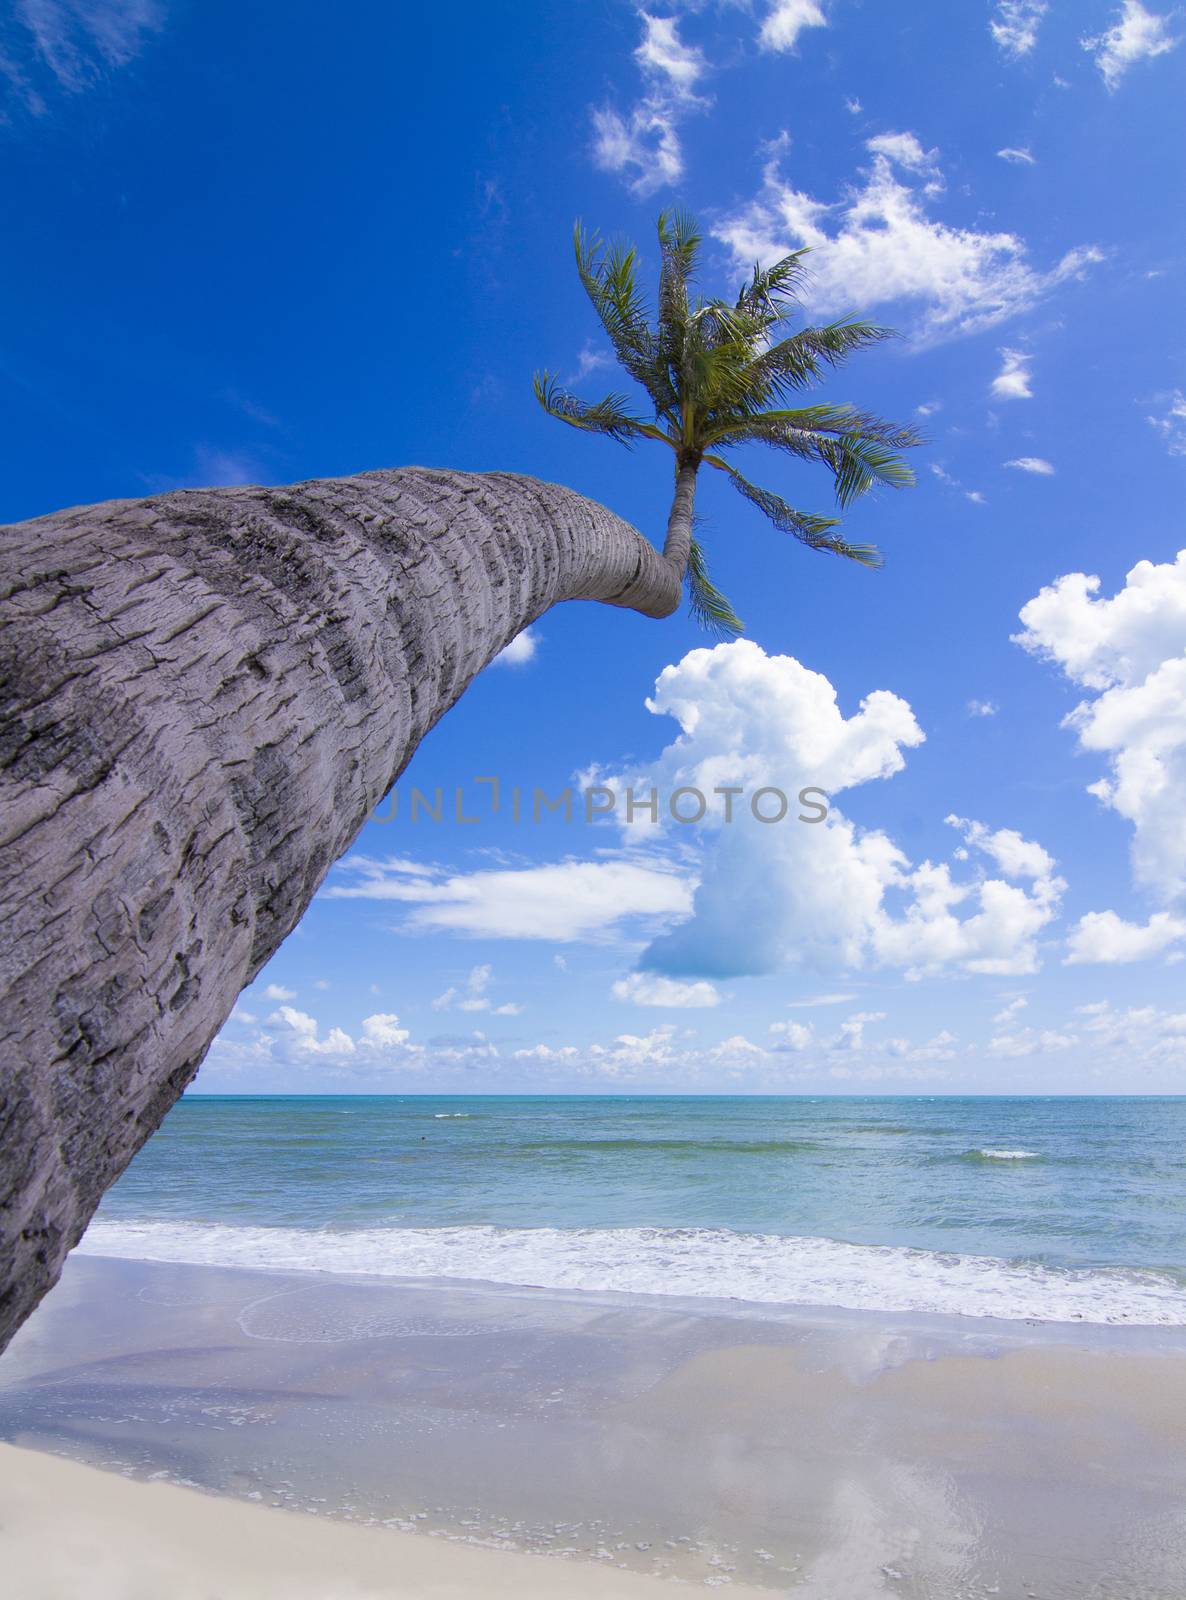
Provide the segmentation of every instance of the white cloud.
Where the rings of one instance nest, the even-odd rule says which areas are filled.
[[[1161,416],[1148,416],[1147,421],[1160,435],[1170,455],[1186,456],[1186,393],[1176,389],[1169,397],[1166,412]]]
[[[859,115],[863,110],[862,104],[857,97],[848,97],[845,101],[845,107],[848,112],[853,115]]]
[[[816,1042],[813,1027],[809,1024],[801,1024],[791,1021],[776,1021],[770,1025],[769,1032],[779,1041],[774,1048],[797,1053],[805,1051],[814,1046]]]
[[[693,93],[696,84],[707,68],[702,53],[679,39],[676,20],[640,12],[644,36],[634,55],[647,87],[645,95],[624,115],[611,107],[596,108],[592,115],[594,131],[593,157],[598,168],[620,175],[634,194],[642,198],[682,178],[684,166],[678,126],[688,114],[705,108],[709,102]]]
[[[1174,944],[1186,938],[1186,921],[1164,912],[1154,913],[1145,925],[1132,923],[1109,911],[1087,913],[1068,934],[1068,954],[1064,961],[1069,965],[1092,963],[1127,963],[1147,959],[1162,954]]]
[[[1051,463],[1043,458],[1028,456],[1011,459],[1003,464],[1006,468],[1018,470],[1032,475],[1051,476],[1055,474],[1055,469]]]
[[[149,35],[159,32],[164,24],[164,6],[156,0],[15,0],[15,16],[28,32],[32,51],[31,70],[46,69],[60,89],[70,93],[80,92],[99,84],[107,73],[127,65],[145,47]],[[6,76],[28,111],[38,116],[48,110],[45,98],[18,63],[0,51],[0,72]]]
[[[624,854],[595,861],[572,860],[537,867],[481,870],[466,874],[431,870],[409,874],[401,860],[377,861],[361,856],[348,856],[339,869],[355,881],[334,883],[326,892],[330,898],[356,898],[396,902],[412,908],[403,926],[410,931],[433,930],[494,937],[569,941],[604,938],[635,919],[663,923],[689,912],[694,879],[660,860],[636,859]]]
[[[810,28],[827,26],[827,18],[820,0],[773,0],[759,33],[759,46],[764,50],[780,52],[793,51],[796,47],[801,33]]]
[[[682,1008],[700,1008],[715,1007],[720,1003],[721,995],[714,985],[706,981],[682,981],[647,972],[633,972],[612,985],[612,995],[617,1000],[644,1006]]]
[[[1055,914],[1062,885],[1046,852],[1013,832],[956,821],[970,852],[992,863],[997,875],[972,871],[956,881],[948,864],[913,866],[884,832],[858,829],[836,807],[835,796],[847,788],[892,775],[904,765],[903,750],[922,742],[922,733],[907,703],[888,691],[876,690],[848,718],[841,712],[833,685],[789,656],[768,656],[755,643],[744,641],[693,651],[661,674],[647,709],[676,718],[681,732],[648,768],[645,781],[665,793],[690,785],[708,796],[717,785],[741,785],[749,794],[769,784],[792,796],[808,785],[818,785],[832,800],[826,823],[762,825],[745,806],[727,826],[715,812],[691,915],[652,940],[643,965],[673,977],[723,977],[796,970],[827,972],[874,966],[897,966],[913,978],[948,968],[987,973],[1029,972],[1037,966],[1036,937]]]
[[[1035,47],[1040,23],[1047,9],[1046,0],[997,0],[990,23],[990,32],[997,45],[1010,57],[1017,58],[1029,53]]]
[[[1081,702],[1065,721],[1077,733],[1081,749],[1107,756],[1111,775],[1089,786],[1089,792],[1134,824],[1132,855],[1135,880],[1166,903],[1186,894],[1186,662],[1186,550],[1182,550],[1174,563],[1139,562],[1127,575],[1124,587],[1111,599],[1097,598],[1100,578],[1079,573],[1066,574],[1025,605],[1019,615],[1025,630],[1014,638],[1027,650],[1056,662],[1073,681],[1095,693]]]
[[[1016,1021],[1018,1014],[1029,1006],[1026,997],[1017,996],[1006,1004],[993,1018],[994,1025],[1003,1027],[1010,1026]]]
[[[643,72],[667,80],[673,92],[680,98],[690,97],[698,80],[704,73],[706,64],[701,51],[685,44],[678,38],[676,18],[657,17],[645,12],[640,13],[644,29],[643,39],[635,52],[635,58]]]
[[[315,1018],[288,1005],[283,1005],[267,1019],[269,1024],[289,1030],[292,1046],[299,1054],[340,1056],[352,1054],[355,1048],[353,1039],[340,1028],[331,1028],[324,1039],[319,1038],[319,1028]]]
[[[408,1044],[410,1037],[409,1031],[398,1026],[398,1016],[393,1013],[378,1013],[363,1019],[361,1034],[361,1045],[369,1050],[382,1051],[402,1048]]]
[[[683,173],[682,148],[671,112],[662,102],[648,99],[635,106],[626,119],[610,107],[594,111],[594,162],[600,169],[623,175],[631,190],[642,199],[661,187],[677,183]]]
[[[1123,4],[1112,27],[1096,37],[1085,37],[1080,41],[1083,49],[1092,54],[1109,90],[1114,91],[1129,68],[1139,61],[1154,58],[1170,51],[1181,41],[1170,34],[1167,27],[1168,17],[1151,12],[1138,0],[1123,0]]]
[[[1036,165],[1036,159],[1028,148],[1020,147],[1006,147],[997,151],[998,158],[1015,165]]]
[[[1142,1068],[1165,1063],[1176,1067],[1186,1065],[1186,1013],[1170,1013],[1150,1005],[1117,1012],[1107,1001],[1083,1009],[1083,1028],[1095,1050],[1105,1057],[1111,1057],[1116,1066],[1130,1075],[1136,1063]]]
[[[488,993],[492,978],[492,967],[488,964],[474,965],[462,986],[451,986],[432,1001],[432,1009],[437,1010],[455,1009],[466,1012],[488,1012],[494,1015],[518,1015],[523,1008],[509,1001],[495,1006]]]
[[[794,1001],[788,1003],[788,1009],[805,1009],[847,1003],[856,998],[852,992],[835,992],[815,995]]]
[[[938,172],[939,149],[924,150],[920,142],[912,132],[879,134],[866,141],[866,148],[876,156],[881,156],[909,171],[931,177]]]
[[[614,365],[614,357],[610,351],[595,346],[587,339],[578,355],[576,368],[567,381],[573,384],[580,383],[594,371],[610,368]]]
[[[264,993],[266,998],[275,1002],[290,1001],[296,998],[296,992],[276,983],[269,983],[265,988]]]
[[[930,470],[937,479],[951,489],[961,492],[965,498],[975,504],[982,505],[987,503],[986,498],[980,490],[966,490],[959,479],[950,474],[940,463],[930,463]]]
[[[538,637],[530,629],[526,629],[515,637],[508,645],[493,658],[492,665],[522,666],[533,660],[536,654],[539,642]]]
[[[824,203],[797,189],[782,176],[777,155],[767,164],[760,193],[714,226],[714,236],[729,247],[739,268],[748,271],[756,260],[767,264],[802,245],[812,247],[811,276],[802,293],[809,312],[827,315],[901,302],[917,310],[916,339],[930,340],[992,326],[1032,307],[1058,285],[1078,276],[1101,255],[1095,248],[1076,248],[1045,272],[1027,264],[1025,243],[1014,234],[950,225],[931,215],[929,208],[941,186],[937,167],[918,164],[937,159],[937,152],[924,152],[913,135],[895,134],[868,141],[871,163],[838,202]]]
[[[993,1057],[1013,1059],[1058,1052],[1071,1048],[1079,1042],[1076,1036],[1050,1029],[1026,1029],[992,1038],[987,1047],[987,1053]]]
[[[998,715],[998,708],[996,704],[990,701],[973,698],[967,702],[967,711],[970,716],[980,718],[992,717]]]
[[[1000,352],[1002,359],[1002,369],[992,381],[991,392],[994,397],[1004,399],[1032,398],[1030,363],[1033,359],[1028,353],[1003,347]]]

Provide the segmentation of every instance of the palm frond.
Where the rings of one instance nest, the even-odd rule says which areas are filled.
[[[556,376],[544,370],[533,375],[533,388],[536,398],[546,412],[576,428],[605,435],[629,446],[638,437],[655,437],[666,440],[659,429],[627,411],[628,402],[625,397],[612,394],[595,403],[585,402],[562,388]]]
[[[820,406],[796,410],[761,412],[739,423],[714,429],[708,440],[717,448],[729,448],[745,442],[763,442],[802,459],[819,461],[832,471],[838,505],[845,507],[876,484],[893,488],[907,487],[915,481],[912,469],[896,452],[919,442],[915,430],[866,415],[844,406]]]
[[[772,311],[780,318],[786,313],[782,309],[785,301],[796,298],[796,292],[809,275],[804,259],[809,253],[809,246],[788,254],[764,270],[756,262],[751,280],[742,287],[736,302],[737,309],[749,312]]]
[[[703,548],[694,537],[690,543],[686,577],[690,607],[697,621],[705,630],[724,638],[736,637],[744,632],[744,626],[728,599],[710,580]]]
[[[829,442],[820,449],[820,457],[833,471],[837,504],[845,508],[876,484],[894,488],[908,487],[915,482],[913,470],[888,446],[877,439],[853,432]]]
[[[649,326],[649,308],[637,284],[637,252],[617,242],[606,248],[598,234],[588,235],[579,221],[574,225],[574,248],[579,278],[623,368],[648,391],[657,409],[663,411],[676,400],[660,356],[657,337]]]
[[[684,358],[686,353],[689,312],[689,285],[694,276],[701,239],[694,222],[687,213],[677,210],[660,212],[657,228],[661,262],[657,309],[658,319],[657,345],[660,357],[674,393],[682,399]]]
[[[772,345],[756,356],[752,364],[752,385],[759,403],[784,395],[790,390],[806,388],[819,380],[826,368],[836,369],[855,352],[897,336],[894,331],[869,322],[851,319],[817,327],[805,328]]]
[[[835,531],[840,525],[838,519],[798,511],[777,495],[750,482],[728,463],[718,457],[705,455],[704,460],[728,474],[736,489],[762,512],[780,530],[788,533],[810,548],[839,555],[870,568],[881,567],[883,559],[875,546],[849,543]]]

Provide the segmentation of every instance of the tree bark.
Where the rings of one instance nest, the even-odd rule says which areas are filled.
[[[699,464],[698,460],[681,460],[677,468],[676,483],[666,533],[663,555],[682,575],[687,568],[693,527],[695,488]]]
[[[404,469],[278,488],[242,487],[192,491],[68,510],[0,530],[0,1174],[0,1349],[56,1279],[101,1197],[188,1084],[236,1000],[296,924],[317,888],[429,730],[501,648],[556,602],[587,598],[663,617],[678,606],[685,558],[669,560],[611,512],[562,488],[519,476]]]

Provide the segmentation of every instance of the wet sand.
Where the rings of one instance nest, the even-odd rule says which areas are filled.
[[[238,1588],[224,1575],[194,1595],[484,1594],[538,1581],[540,1595],[626,1594],[629,1575],[834,1600],[896,1595],[911,1600],[1080,1600],[1179,1600],[1186,1591],[1186,1336],[1175,1330],[833,1313],[710,1302],[251,1272],[79,1258],[0,1362],[0,1440],[110,1469],[85,1479],[120,1497],[105,1572],[103,1597],[190,1593],[135,1577],[137,1525],[152,1539],[152,1561],[189,1557],[201,1517],[256,1517],[260,1550],[285,1559],[285,1536],[262,1531],[280,1521],[335,1542],[322,1580],[311,1545],[299,1590],[267,1562]],[[0,1464],[0,1571],[29,1556],[38,1516],[87,1517],[91,1491],[54,1486],[67,1463],[38,1460],[39,1477],[9,1450]],[[241,1504],[188,1495],[166,1515],[110,1472],[211,1491]],[[480,1563],[512,1561],[524,1576],[447,1570],[431,1564],[461,1556]],[[225,1567],[239,1534],[205,1536]],[[32,1600],[81,1590],[18,1587]],[[416,1571],[396,1549],[422,1553],[430,1567]],[[260,1507],[281,1507],[304,1517],[265,1518]],[[389,1545],[399,1574],[382,1577]],[[60,1556],[47,1530],[40,1547]]]

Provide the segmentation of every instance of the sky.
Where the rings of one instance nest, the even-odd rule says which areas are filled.
[[[523,472],[570,485],[661,539],[671,487],[668,457],[565,430],[534,404],[530,374],[548,366],[588,400],[625,385],[571,265],[572,221],[636,241],[653,282],[658,211],[680,204],[701,221],[703,293],[732,294],[755,264],[810,245],[807,321],[868,314],[902,337],[858,358],[819,392],[921,427],[916,487],[860,501],[845,530],[885,552],[874,573],[794,545],[720,481],[701,484],[697,508],[713,573],[748,625],[744,640],[719,645],[685,614],[660,623],[592,604],[558,607],[485,672],[421,746],[401,783],[395,820],[371,821],[215,1042],[193,1089],[209,1093],[1186,1093],[1186,138],[1186,12],[1161,0],[909,0],[890,9],[865,0],[413,6],[160,0],[10,0],[0,25],[5,327],[0,339],[3,519],[187,485],[291,481],[410,464]],[[745,462],[759,481],[807,509],[830,510],[826,476],[754,449]],[[676,789],[741,788],[731,822],[717,796],[697,823],[673,821],[666,802]],[[660,821],[624,816],[625,789],[660,796]],[[443,795],[441,822],[409,815],[411,788]],[[790,796],[782,821],[754,817],[760,789]],[[572,822],[529,798],[575,791]],[[806,787],[826,795],[827,819],[794,798]]]

